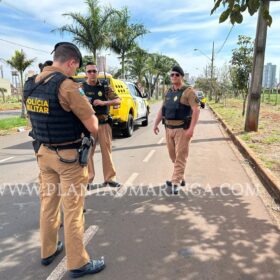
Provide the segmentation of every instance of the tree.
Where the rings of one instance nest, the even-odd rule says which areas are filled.
[[[7,89],[5,88],[1,88],[0,86],[0,91],[2,95],[3,102],[6,102],[5,98],[5,94],[7,91]]]
[[[86,0],[85,2],[88,7],[88,14],[84,16],[80,13],[76,12],[72,12],[63,14],[63,16],[68,16],[73,20],[73,24],[67,24],[53,31],[58,31],[62,33],[67,32],[73,35],[74,42],[88,50],[93,54],[93,62],[97,63],[96,62],[97,54],[97,50],[108,47],[110,35],[110,20],[113,15],[118,12],[115,9],[102,7],[99,6],[99,0]]]
[[[130,16],[127,8],[123,8],[118,14],[114,15],[113,19],[111,23],[111,39],[110,46],[112,50],[120,56],[121,61],[122,75],[124,78],[125,70],[125,62],[126,54],[136,46],[136,39],[148,33],[148,30],[141,24],[129,24]]]
[[[147,60],[147,70],[144,76],[150,97],[152,97],[157,84],[161,75],[162,79],[163,77],[163,82],[166,78],[166,75],[168,75],[171,68],[176,64],[178,65],[177,61],[172,58],[167,57],[167,56],[155,53],[151,53],[153,54],[149,54],[149,56]]]
[[[79,69],[78,68],[76,72],[79,73],[79,72],[83,72],[85,71],[85,67],[87,63],[92,62],[90,63],[94,63],[94,59],[93,56],[89,55],[85,55],[84,57],[83,55],[83,64]]]
[[[22,101],[21,118],[25,118],[25,108],[23,94],[23,74],[27,67],[29,67],[35,60],[35,58],[31,59],[28,59],[22,49],[21,51],[16,50],[14,55],[11,59],[6,61],[7,63],[8,64],[17,70],[20,74],[21,91],[22,95]]]
[[[225,22],[229,17],[231,23],[233,24],[238,23],[238,24],[242,23],[243,19],[243,17],[242,13],[246,12],[246,9],[252,17],[259,9],[263,0],[214,0],[214,6],[212,10],[211,11],[211,15],[216,11],[221,4],[225,7],[226,5],[226,8],[221,14],[219,18],[219,23]],[[268,26],[271,26],[272,22],[272,18],[269,12],[269,8],[265,5],[262,9],[262,16]],[[276,1],[278,0],[273,0]]]
[[[137,46],[135,46],[129,53],[128,51],[126,63],[127,64],[128,76],[135,80],[142,85],[144,81],[145,72],[147,71],[147,63],[148,53],[144,50]]]
[[[235,85],[242,95],[243,99],[243,107],[242,116],[244,116],[246,103],[249,91],[249,76],[252,71],[253,59],[253,42],[251,38],[246,36],[239,35],[237,44],[240,48],[232,50],[232,58],[231,63],[233,70],[233,77]]]
[[[251,81],[250,90],[248,98],[248,103],[246,115],[245,126],[245,131],[249,132],[258,130],[258,126],[259,114],[261,98],[261,88],[265,53],[267,30],[267,26],[271,26],[272,22],[272,18],[269,12],[269,0],[214,0],[215,5],[211,11],[211,14],[219,7],[222,2],[227,8],[220,16],[220,23],[225,21],[229,17],[232,24],[237,23],[242,23],[243,19],[243,14],[247,9],[251,15],[259,11],[255,43],[254,51],[253,68]]]

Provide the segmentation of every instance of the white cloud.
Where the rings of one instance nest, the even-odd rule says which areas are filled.
[[[173,24],[151,28],[150,32],[171,32],[186,31],[190,31],[202,29],[205,30],[209,28],[219,27],[216,20],[210,20],[210,21],[192,24],[189,22]]]
[[[150,34],[140,41],[140,46],[151,52],[158,52],[175,58],[181,63],[185,70],[197,75],[205,65],[209,62],[207,58],[192,50],[198,48],[211,57],[212,41],[215,41],[215,49],[218,50],[223,43],[231,24],[227,23],[218,24],[220,10],[210,17],[210,11],[213,5],[213,1],[177,1],[175,6],[174,1],[150,0],[135,1],[129,0],[105,0],[100,2],[101,6],[110,4],[117,9],[127,5],[131,12],[133,22],[141,22],[150,27]],[[8,9],[4,2],[9,3],[15,8],[10,8],[11,13],[8,15],[11,21],[21,20],[25,18],[31,20],[25,26],[9,25],[9,21],[2,24],[0,38],[12,41],[35,48],[50,52],[57,41],[64,40],[70,41],[71,37],[67,35],[61,37],[59,33],[51,34],[39,31],[61,26],[70,20],[61,14],[68,12],[86,12],[87,8],[83,0],[41,0],[34,6],[34,1],[26,0],[17,1],[5,0],[0,3],[0,9],[4,6]],[[231,51],[235,46],[239,34],[255,37],[256,30],[257,16],[244,15],[244,23],[235,26],[221,53],[216,56],[215,65],[222,66],[225,60],[230,60]],[[272,2],[270,8],[273,18],[272,27],[268,29],[266,56],[266,61],[275,63],[280,67],[280,61],[278,53],[280,48],[279,38],[280,20],[280,3]],[[11,57],[16,49],[22,48],[1,41],[0,56],[6,59]],[[51,55],[23,48],[28,57],[38,57],[33,67],[36,68],[38,63],[47,59],[51,59]],[[112,53],[107,59],[109,65],[119,67],[117,56]],[[5,73],[9,74],[10,69],[5,66]],[[88,53],[82,50],[84,54]]]

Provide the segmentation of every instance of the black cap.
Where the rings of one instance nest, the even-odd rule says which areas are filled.
[[[54,47],[54,49],[51,53],[51,54],[56,51],[56,50],[59,46],[66,45],[74,49],[76,52],[79,58],[80,63],[79,66],[80,67],[82,67],[83,62],[82,61],[82,55],[80,51],[77,46],[70,42],[61,42],[57,43]]]
[[[181,75],[184,76],[184,72],[182,68],[178,65],[174,65],[176,66],[173,66],[172,71],[177,72]]]

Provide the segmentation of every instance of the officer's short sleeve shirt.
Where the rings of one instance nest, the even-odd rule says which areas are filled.
[[[180,102],[185,105],[188,105],[192,107],[199,106],[199,100],[196,95],[194,89],[192,87],[188,87],[183,93],[182,98],[181,96]]]

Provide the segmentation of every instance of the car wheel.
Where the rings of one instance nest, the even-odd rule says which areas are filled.
[[[148,112],[144,121],[142,121],[142,126],[148,126]]]
[[[134,127],[134,123],[133,116],[130,114],[129,114],[127,123],[126,127],[123,131],[123,135],[126,137],[131,137],[133,133]]]

